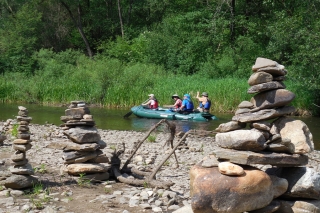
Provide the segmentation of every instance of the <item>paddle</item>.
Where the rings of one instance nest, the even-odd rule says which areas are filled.
[[[127,113],[122,117],[127,118],[134,112],[131,111]],[[147,102],[148,101],[150,100],[148,99],[141,104],[143,104]]]

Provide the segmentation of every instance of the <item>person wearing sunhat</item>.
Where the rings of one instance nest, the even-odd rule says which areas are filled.
[[[158,105],[159,105],[157,100],[154,94],[149,94],[149,96],[148,94],[149,98],[148,102],[142,104],[142,106],[146,106],[150,109],[154,109],[154,110],[158,109]]]
[[[208,94],[207,92],[203,92],[201,95],[201,97],[198,95],[200,94],[198,90],[197,95],[197,97],[196,97],[200,103],[199,107],[197,109],[201,112],[208,112],[210,111],[211,103],[210,99],[208,98]]]
[[[172,94],[172,99],[174,99],[175,103],[174,103],[173,107],[176,111],[178,109],[182,106],[182,101],[178,95],[179,94],[174,94],[173,96]]]
[[[183,98],[182,104],[180,108],[180,111],[185,112],[192,112],[194,108],[194,107],[193,103],[189,94],[185,94]]]

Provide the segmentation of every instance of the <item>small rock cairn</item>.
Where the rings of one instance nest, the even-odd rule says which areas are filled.
[[[285,116],[295,111],[294,107],[289,105],[295,97],[293,93],[285,89],[283,82],[287,73],[283,66],[274,61],[264,58],[257,58],[255,64],[252,69],[253,73],[247,82],[252,86],[248,90],[249,94],[258,93],[249,100],[240,103],[238,109],[230,122],[222,124],[217,128],[216,143],[219,147],[212,154],[190,169],[191,191],[191,206],[194,213],[207,212],[237,213],[244,212],[267,213],[275,212],[279,213],[300,212],[320,212],[320,173],[314,169],[304,166],[308,164],[308,158],[306,154],[312,152],[314,148],[312,135],[304,122]]]
[[[61,168],[62,172],[66,172],[71,175],[76,176],[85,175],[84,178],[94,181],[109,180],[109,174],[110,164],[108,164],[110,161],[108,155],[105,154],[100,150],[106,148],[106,143],[102,141],[97,129],[95,127],[95,123],[89,109],[84,101],[72,101],[70,106],[65,111],[65,115],[60,118],[64,123],[60,126],[63,127],[64,133],[70,141],[58,143],[55,146],[63,149],[63,159],[66,166]]]
[[[28,117],[28,109],[20,105],[18,108],[19,110],[17,118],[18,123],[19,122],[17,139],[14,140],[12,148],[16,151],[14,153],[11,157],[12,162],[11,163],[12,166],[8,168],[11,174],[11,175],[7,173],[4,181],[4,185],[6,188],[19,189],[27,188],[32,186],[37,183],[37,179],[32,176],[34,173],[32,166],[28,163],[28,159],[26,157],[26,152],[32,147],[31,142],[29,128],[28,126],[33,117]]]

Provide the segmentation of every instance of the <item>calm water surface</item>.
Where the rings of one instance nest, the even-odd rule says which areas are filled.
[[[96,123],[97,127],[101,129],[120,130],[147,131],[151,126],[160,121],[156,119],[148,119],[138,118],[132,114],[127,120],[122,117],[130,110],[116,109],[111,109],[95,108],[91,107],[90,110]],[[41,124],[49,123],[57,125],[63,124],[59,117],[63,116],[67,107],[53,107],[34,105],[22,104],[29,110],[29,116],[33,118],[32,123]],[[192,129],[213,130],[218,127],[221,123],[225,123],[231,120],[233,114],[214,114],[220,119],[217,121],[204,122],[186,121],[174,121],[177,126],[177,131],[185,131]],[[295,119],[305,122],[313,134],[313,138],[316,150],[320,150],[320,117],[295,117]],[[14,119],[18,113],[18,104],[0,104],[0,120],[4,121],[8,119]]]

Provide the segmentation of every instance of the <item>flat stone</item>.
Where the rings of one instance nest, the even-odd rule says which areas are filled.
[[[246,127],[246,123],[242,123],[237,121],[231,121],[229,122],[220,124],[215,130],[215,131],[222,132],[227,132],[239,129],[242,129]]]
[[[274,61],[266,58],[258,57],[255,62],[255,64],[252,68],[253,71],[256,71],[261,68],[268,67],[276,67],[277,63],[277,62]]]
[[[52,142],[48,145],[46,146],[47,148],[56,149],[67,151],[94,151],[101,147],[100,146],[98,143],[90,143],[78,144],[73,142],[67,141],[59,141],[55,142]]]
[[[25,152],[31,149],[32,145],[29,143],[27,144],[13,144],[13,146],[12,146],[14,150],[18,150],[22,152]]]
[[[9,167],[9,171],[13,174],[26,175],[33,175],[34,173],[34,171],[32,167],[32,166],[28,163],[22,166],[17,166]]]
[[[241,166],[228,162],[221,162],[220,164],[219,162],[218,168],[220,173],[225,175],[234,176],[239,176],[244,174],[245,173],[243,168]]]
[[[22,189],[31,187],[39,181],[35,178],[35,177],[27,175],[13,175],[11,176],[5,180],[5,182],[4,186],[8,188],[15,189]]]
[[[88,107],[77,107],[79,108],[74,108],[66,109],[65,111],[65,115],[68,116],[81,116],[82,119],[83,115],[88,114],[90,114],[90,111]]]
[[[253,108],[254,106],[251,102],[247,101],[242,101],[238,106],[238,108]]]
[[[26,156],[25,152],[17,151],[12,155],[11,156],[11,160],[15,162],[19,161],[23,161],[26,157]]]
[[[82,144],[85,143],[92,143],[100,141],[101,139],[100,135],[98,134],[98,130],[94,127],[79,127],[75,128],[72,128],[66,131],[64,131],[64,134],[68,136],[68,138],[72,140],[73,142]]]
[[[13,142],[13,144],[27,144],[31,142],[31,140],[17,139],[16,138]]]
[[[259,84],[270,82],[273,80],[273,76],[271,74],[264,72],[256,72],[252,74],[249,79],[248,82],[249,85],[252,86]]]
[[[251,98],[250,102],[253,103],[255,107],[254,110],[255,111],[263,109],[267,109],[271,108],[280,107],[287,105],[295,98],[295,94],[288,90],[282,89],[278,89],[276,90],[272,90],[263,92],[256,95]]]
[[[30,122],[32,119],[32,117],[16,116],[18,117],[16,117],[18,121],[26,121]]]
[[[86,163],[82,163],[78,164],[71,164],[67,166],[68,173],[72,175],[78,175],[82,173],[103,173],[108,171],[111,167],[112,166],[108,164],[104,164]]]
[[[273,75],[279,76],[283,76],[287,74],[287,71],[281,67],[263,67],[265,68],[261,68],[256,71],[259,72],[265,72],[269,73]]]
[[[275,109],[265,109],[254,112],[245,113],[236,115],[232,117],[233,122],[234,121],[237,121],[245,123],[253,122],[256,121],[267,120],[278,117],[282,116],[287,115],[294,112],[295,110],[296,109],[292,106],[284,106],[286,107],[282,107]]]
[[[274,81],[270,81],[272,82],[263,83],[251,86],[247,91],[248,94],[251,94],[258,93],[270,90],[281,89],[285,89],[286,87],[282,82]]]
[[[220,148],[213,151],[218,160],[227,160],[233,163],[247,165],[255,164],[259,164],[279,166],[287,167],[298,166],[306,165],[308,162],[308,157],[305,155],[294,154],[292,155],[280,153],[263,152],[257,153],[249,151],[240,151],[228,149],[222,149]]]

